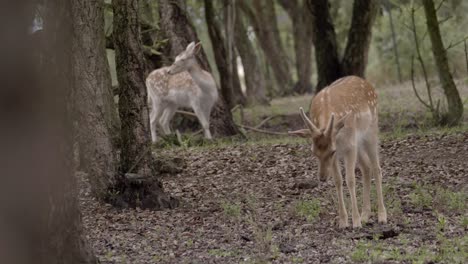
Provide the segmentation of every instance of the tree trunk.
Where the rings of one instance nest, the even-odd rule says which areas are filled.
[[[344,75],[356,75],[364,78],[368,57],[368,52],[371,40],[372,27],[377,13],[378,6],[376,0],[354,0],[351,26],[348,33],[347,45],[344,52],[344,56],[342,62]]]
[[[311,78],[312,74],[312,42],[313,44],[312,38],[313,34],[312,20],[311,16],[305,5],[305,1],[278,0],[279,4],[286,10],[292,22],[294,40],[295,58],[298,80],[294,87],[294,92],[300,94],[308,93],[312,92]]]
[[[174,57],[184,50],[189,43],[193,41],[199,42],[196,32],[187,15],[185,7],[185,1],[179,0],[159,0],[159,11],[161,28],[169,39],[170,45],[170,50],[172,57]],[[240,132],[233,120],[231,112],[226,103],[221,93],[210,115],[210,129],[214,136],[231,136],[240,134]],[[211,71],[209,65],[205,52],[202,50],[198,53],[197,60],[198,62],[204,70]]]
[[[353,14],[350,28],[348,34],[347,44],[345,50],[342,60],[340,61],[338,54],[338,48],[336,40],[336,35],[330,14],[328,0],[308,0],[308,6],[313,18],[315,53],[317,63],[318,79],[318,83],[316,87],[316,93],[337,79],[347,75],[356,75],[364,77],[365,70],[367,63],[367,59],[371,38],[371,31],[378,7],[376,0],[355,0],[353,6]]]
[[[232,67],[231,63],[233,63],[229,61],[229,55],[227,42],[223,36],[221,30],[220,26],[218,22],[215,18],[215,12],[212,0],[205,0],[205,15],[209,36],[211,40],[212,44],[217,67],[220,77],[221,92],[228,105],[230,109],[236,105],[238,101],[235,94],[240,92],[240,83],[238,79],[236,84],[234,74],[229,67]],[[237,84],[237,90],[235,87]]]
[[[233,85],[234,105],[246,105],[246,98],[243,93],[239,76],[237,61],[238,55],[237,55],[234,43],[235,33],[235,20],[238,19],[236,12],[236,0],[223,0],[224,10],[224,21],[225,31],[226,49],[229,51],[227,55],[228,61],[229,71],[233,78]]]
[[[182,0],[158,0],[160,23],[161,29],[169,40],[169,48],[167,52],[169,53],[172,60],[181,52],[193,41],[198,42],[199,40],[195,30],[188,16],[186,9],[186,1]],[[206,55],[203,49],[197,54],[197,61],[204,70],[211,71]]]
[[[121,132],[120,175],[117,190],[122,196],[123,201],[112,201],[122,206],[151,208],[157,209],[176,206],[176,201],[167,196],[164,192],[160,181],[156,176],[155,162],[151,153],[151,143],[149,137],[149,118],[145,80],[147,73],[142,48],[138,11],[138,0],[113,0],[114,20],[114,36],[117,74],[119,83],[119,114],[121,121]],[[145,177],[149,181],[145,184],[138,185],[140,177]],[[133,172],[141,176],[133,178]],[[137,189],[131,189],[137,185]]]
[[[260,0],[252,1],[253,10],[247,2],[248,1],[240,0],[239,4],[244,12],[250,20],[263,51],[268,61],[272,68],[277,84],[282,90],[283,94],[290,94],[293,90],[293,80],[289,65],[290,63],[289,59],[284,49],[279,33],[274,3],[272,1]]]
[[[328,0],[308,0],[308,6],[313,18],[313,38],[315,42],[315,53],[318,76],[318,80],[316,88],[316,93],[337,79],[343,76],[342,66],[339,59],[335,32],[328,4]]]
[[[9,40],[1,44],[0,53],[0,80],[2,84],[0,96],[0,114],[2,122],[0,133],[0,163],[3,179],[0,189],[0,205],[2,209],[0,224],[0,260],[4,263],[98,263],[91,248],[86,241],[83,229],[78,205],[76,179],[74,175],[72,126],[73,84],[72,60],[71,53],[73,29],[72,24],[71,1],[46,1],[42,17],[44,22],[41,41],[38,35],[29,33],[37,1],[4,1],[0,3],[0,35]]]
[[[431,41],[433,54],[435,59],[439,77],[442,87],[444,90],[447,100],[448,112],[442,116],[441,124],[452,126],[456,125],[459,123],[463,113],[463,104],[461,100],[460,95],[454,82],[449,68],[446,51],[442,41],[436,12],[433,0],[422,0],[426,17],[426,23]]]
[[[99,199],[104,199],[109,194],[108,190],[115,184],[115,178],[118,173],[117,138],[119,130],[117,122],[117,113],[112,92],[111,78],[108,65],[105,46],[103,2],[83,0],[75,0],[72,2],[73,8],[74,31],[73,50],[75,85],[75,93],[78,124],[77,126],[81,160],[80,165],[88,173],[93,194]]]
[[[389,16],[389,20],[392,37],[392,41],[394,54],[395,58],[395,62],[397,69],[398,79],[401,84],[402,82],[402,78],[400,62],[398,48],[398,44],[394,27],[394,24],[392,12],[392,5],[390,1],[391,0],[386,0],[384,4],[385,9],[388,11]]]
[[[244,71],[244,75],[246,87],[247,99],[248,104],[254,105],[258,103],[264,105],[270,104],[266,95],[265,77],[256,53],[252,44],[248,37],[246,29],[241,16],[238,16],[235,21],[235,40],[237,49],[241,58]]]

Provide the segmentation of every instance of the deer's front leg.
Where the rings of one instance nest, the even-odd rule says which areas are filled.
[[[344,156],[345,169],[346,173],[346,183],[350,194],[352,210],[352,214],[353,228],[357,228],[362,226],[359,212],[357,204],[356,192],[355,187],[355,170],[357,155],[356,143],[352,143],[350,148],[346,152]]]
[[[340,171],[339,166],[338,160],[335,160],[335,164],[333,166],[333,175],[336,189],[337,193],[338,205],[339,227],[341,228],[345,228],[349,226],[348,221],[348,217],[345,205],[343,194],[342,176]]]

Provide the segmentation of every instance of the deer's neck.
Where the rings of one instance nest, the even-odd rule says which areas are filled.
[[[216,91],[216,84],[211,74],[201,69],[201,67],[197,64],[193,64],[188,70],[189,74],[190,74],[194,81],[202,90],[207,91]]]

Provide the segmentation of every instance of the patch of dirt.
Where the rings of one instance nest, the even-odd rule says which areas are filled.
[[[459,224],[462,216],[467,215],[466,206],[464,211],[448,211],[444,208],[434,208],[427,210],[420,208],[411,201],[411,196],[417,186],[440,186],[451,191],[468,192],[468,132],[450,135],[411,136],[401,140],[384,141],[381,145],[381,157],[384,179],[384,191],[389,223],[385,225],[377,224],[374,210],[370,222],[360,229],[338,230],[336,219],[335,189],[331,179],[324,183],[317,181],[317,164],[307,143],[296,145],[242,145],[203,149],[182,149],[164,150],[156,155],[182,158],[187,167],[183,171],[163,178],[165,190],[180,200],[181,205],[178,209],[162,211],[134,210],[119,210],[96,202],[86,188],[82,188],[80,199],[87,235],[102,263],[239,263],[243,262],[300,263],[352,263],[350,255],[359,241],[383,240],[388,246],[400,247],[402,251],[424,245],[437,251],[437,237],[438,216],[440,212],[448,216],[444,234],[448,238],[462,236],[467,231]],[[319,201],[320,210],[317,218],[308,221],[297,213],[298,201],[311,201],[315,199]],[[407,246],[402,245],[401,236],[409,240]],[[348,213],[350,215],[349,197],[346,197]],[[376,203],[374,198],[372,202],[374,209]]]

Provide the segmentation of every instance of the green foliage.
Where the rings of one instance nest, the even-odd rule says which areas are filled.
[[[436,189],[436,193],[435,200],[438,205],[439,208],[443,210],[453,211],[458,212],[464,212],[466,209],[466,205],[468,201],[468,194],[464,192],[454,192],[447,189],[445,189],[441,187],[437,187]]]
[[[428,190],[419,185],[416,185],[414,191],[409,195],[412,204],[416,207],[422,209],[428,209],[432,208],[432,202],[433,198],[431,194],[430,194]]]
[[[377,16],[374,26],[367,70],[367,77],[378,82],[385,82],[397,80],[397,72],[388,12],[385,9],[382,15]],[[410,18],[411,0],[404,3],[395,0],[395,5],[391,10],[392,12],[397,43],[402,71],[403,79],[407,81],[410,77],[411,57],[415,54],[414,41],[411,30],[412,27]],[[445,1],[439,9],[438,14],[442,38],[446,47],[455,44],[467,36],[466,31],[468,24],[468,17],[465,15],[468,9],[468,1],[461,1],[457,4],[452,3],[453,1]],[[427,34],[427,30],[424,11],[420,6],[419,1],[414,1],[416,10],[415,15],[416,29],[420,40],[421,52],[428,67],[429,76],[436,74],[435,64],[433,59],[430,40]],[[450,65],[456,77],[466,76],[466,68],[464,58],[464,49],[463,44],[452,47],[448,50],[448,57]],[[419,68],[415,73],[419,76]],[[435,1],[437,6],[440,1]]]
[[[238,218],[241,214],[241,205],[238,203],[232,203],[224,201],[221,203],[221,207],[223,210],[223,212],[226,216]]]
[[[384,241],[375,240],[373,241],[366,241],[360,240],[354,249],[350,254],[350,257],[353,262],[360,262],[379,263],[391,260],[399,262],[412,263],[428,263],[432,262],[439,263],[465,263],[468,259],[468,236],[458,237],[448,239],[442,232],[437,237],[437,242],[438,246],[436,251],[430,249],[428,245],[423,245],[418,248],[413,248],[405,246],[408,242],[404,242],[402,237],[403,247],[396,247],[387,245]]]
[[[301,217],[305,217],[308,222],[312,222],[319,216],[321,209],[320,205],[320,201],[317,199],[311,199],[313,200],[301,201],[297,202],[295,209],[296,214]]]

